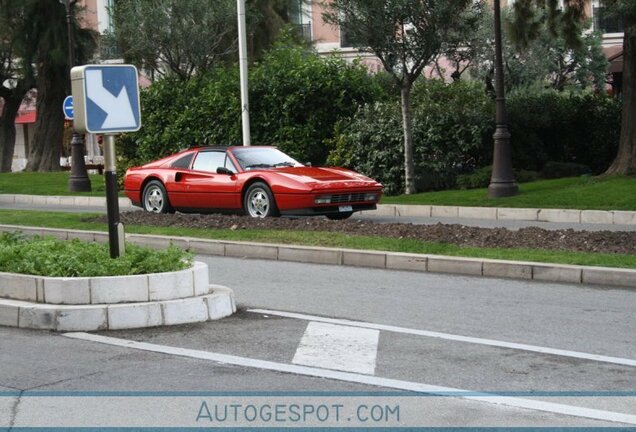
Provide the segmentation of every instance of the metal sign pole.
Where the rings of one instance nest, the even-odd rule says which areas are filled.
[[[104,156],[105,168],[104,173],[106,189],[108,223],[110,254],[111,258],[116,258],[124,254],[125,245],[123,224],[119,222],[119,210],[117,184],[115,149],[115,136],[110,134],[104,136]]]

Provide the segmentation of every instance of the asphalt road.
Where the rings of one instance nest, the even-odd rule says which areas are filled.
[[[333,392],[347,392],[364,401],[374,400],[402,408],[399,425],[434,426],[617,426],[636,419],[636,315],[636,291],[611,288],[492,279],[319,265],[200,256],[210,267],[211,282],[233,287],[240,310],[235,316],[216,322],[165,328],[97,333],[97,338],[112,337],[125,341],[123,346],[108,345],[108,339],[90,341],[44,332],[0,328],[0,391],[15,391],[0,398],[0,425],[32,425],[35,410],[54,424],[67,424],[74,415],[72,409],[84,400],[76,395],[72,402],[48,397],[44,403],[21,391],[96,391],[311,392],[312,397],[327,400]],[[392,400],[385,392],[425,386],[493,393],[514,392],[512,402],[502,405],[492,398],[478,401],[453,397]],[[339,351],[340,341],[332,334],[317,336],[310,329],[324,330],[333,325],[347,344]],[[173,418],[179,399],[164,395],[170,402],[163,410]],[[142,421],[158,421],[160,414],[143,411]],[[529,409],[518,404],[531,399],[540,405]],[[377,336],[374,343],[364,342],[365,333]],[[319,348],[308,357],[304,355],[313,343]],[[251,393],[246,399],[252,401],[262,393]],[[218,355],[230,355],[220,365]],[[559,410],[568,406],[568,416]],[[107,407],[109,398],[100,399]],[[136,346],[132,341],[150,344]],[[287,311],[301,315],[286,316]]]

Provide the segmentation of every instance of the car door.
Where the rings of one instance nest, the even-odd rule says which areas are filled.
[[[235,175],[221,174],[216,173],[219,167],[224,167],[236,173],[236,169],[227,156],[226,150],[200,150],[196,155],[190,170],[176,170],[175,175],[175,193],[172,202],[172,206],[189,209],[237,209],[241,208],[240,195],[237,191],[237,179]]]

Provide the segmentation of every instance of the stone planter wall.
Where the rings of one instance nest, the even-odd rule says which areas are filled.
[[[231,315],[236,309],[232,289],[209,283],[208,267],[205,263],[195,262],[191,268],[181,271],[129,276],[68,278],[46,277],[8,273],[0,273],[0,325],[28,328],[64,331],[83,331],[148,327],[198,322],[216,319]]]

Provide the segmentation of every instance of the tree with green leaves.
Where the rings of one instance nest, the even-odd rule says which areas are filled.
[[[26,6],[24,0],[0,0],[0,97],[2,101],[2,106],[0,112],[0,172],[10,172],[14,153],[16,133],[15,122],[19,108],[27,92],[35,86],[35,79],[32,64],[33,52],[26,50],[25,35],[25,24]]]
[[[356,41],[361,50],[373,53],[380,61],[400,89],[404,144],[405,194],[415,193],[415,171],[414,173],[411,91],[416,80],[421,77],[425,67],[430,64],[441,51],[444,42],[452,33],[467,34],[471,31],[470,25],[473,12],[471,0],[449,0],[445,1],[423,0],[335,0],[325,4],[326,11],[323,16],[326,22],[346,30],[352,40]]]
[[[545,19],[540,16],[543,12],[539,11],[537,36],[522,47],[513,45],[508,34],[516,29],[511,28],[511,14],[506,10],[502,12],[504,22],[503,45],[506,93],[518,87],[538,86],[558,90],[602,89],[605,85],[608,62],[602,50],[601,35],[596,32],[583,33],[584,22],[578,23],[582,34],[580,44],[576,46],[568,46],[562,34],[556,34],[546,27]],[[471,65],[470,74],[475,78],[486,83],[487,88],[494,94],[493,86],[494,72],[494,48],[490,42],[494,31],[494,20],[492,12],[483,15],[476,33],[468,50],[463,50],[459,46],[459,51],[469,58],[464,62]]]
[[[32,145],[28,156],[27,171],[53,171],[60,170],[59,160],[62,146],[64,119],[61,107],[64,99],[70,93],[68,67],[68,37],[65,7],[56,0],[25,0],[25,51],[33,53],[33,61],[36,65],[37,117]],[[71,4],[74,18],[71,29],[74,33],[76,64],[82,64],[91,56],[95,48],[95,32],[80,26],[77,16],[78,7],[75,1]]]
[[[610,12],[622,18],[624,30],[623,49],[623,91],[622,95],[623,103],[620,140],[616,158],[605,174],[615,174],[632,175],[636,174],[636,2],[632,0],[603,0],[603,5],[608,8]],[[517,0],[514,5],[515,22],[513,27],[515,30],[511,35],[514,41],[522,46],[527,46],[531,40],[537,38],[541,22],[537,18],[539,10],[543,8],[547,11],[546,20],[550,29],[556,33],[561,33],[569,46],[580,46],[581,40],[581,34],[579,25],[585,18],[585,0],[563,0],[563,9],[559,9],[557,0]]]
[[[125,61],[133,64],[149,72],[152,77],[174,76],[183,80],[189,79],[197,72],[205,71],[234,58],[236,52],[237,28],[236,0],[120,0],[115,3],[112,11],[114,19],[114,35]]]

